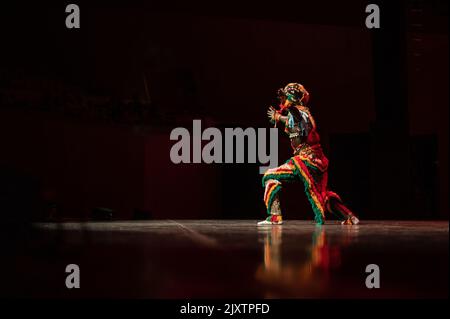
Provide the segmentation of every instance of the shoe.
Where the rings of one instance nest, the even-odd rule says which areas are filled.
[[[359,220],[356,216],[351,216],[351,217],[341,222],[342,225],[355,225],[359,224],[360,221]]]
[[[268,217],[267,216],[266,220],[262,221],[257,223],[258,226],[277,225],[279,225],[283,224],[282,218],[281,215],[272,215]]]

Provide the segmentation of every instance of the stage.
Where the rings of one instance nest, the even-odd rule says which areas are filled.
[[[88,298],[324,298],[407,298],[448,297],[448,222],[396,221],[364,221],[358,226],[343,226],[334,221],[322,226],[315,226],[309,221],[288,220],[281,226],[258,228],[255,220],[152,220],[148,221],[134,221],[43,223],[35,224],[29,238],[14,253],[14,266],[6,282],[14,296],[23,297]],[[80,289],[67,289],[65,285],[67,264],[77,264],[80,269]],[[380,270],[380,288],[366,288],[366,266],[370,264],[377,264]]]

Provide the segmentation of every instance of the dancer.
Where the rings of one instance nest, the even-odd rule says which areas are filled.
[[[289,83],[285,88],[277,90],[280,101],[280,110],[270,107],[267,113],[270,120],[275,126],[279,123],[284,124],[286,132],[290,139],[293,152],[293,156],[281,166],[266,171],[262,181],[265,188],[264,201],[269,215],[265,220],[258,223],[258,225],[282,225],[282,215],[280,206],[279,193],[284,183],[301,180],[305,187],[305,192],[315,215],[314,221],[318,224],[325,224],[325,212],[333,213],[346,225],[358,224],[359,220],[343,203],[340,197],[327,189],[328,170],[328,161],[321,148],[319,135],[316,128],[316,124],[307,106],[309,98],[309,94],[301,84],[295,83]]]

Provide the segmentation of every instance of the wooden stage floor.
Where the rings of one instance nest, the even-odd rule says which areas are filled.
[[[309,221],[288,220],[283,226],[257,228],[255,220],[153,220],[73,223],[40,223],[24,242],[12,251],[7,252],[11,261],[7,278],[0,292],[1,296],[40,298],[272,298],[411,298],[448,297],[448,221],[364,221],[358,226],[343,226],[334,222],[321,226],[315,226]],[[67,289],[65,285],[67,264],[77,264],[80,269],[80,289]],[[380,272],[380,288],[366,288],[366,267],[369,263],[378,265]]]

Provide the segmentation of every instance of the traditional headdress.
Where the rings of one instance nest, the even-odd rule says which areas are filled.
[[[291,102],[295,104],[298,104],[306,106],[309,100],[309,94],[306,90],[301,84],[297,83],[288,83],[284,88],[280,88],[277,93],[280,99],[286,99]]]

